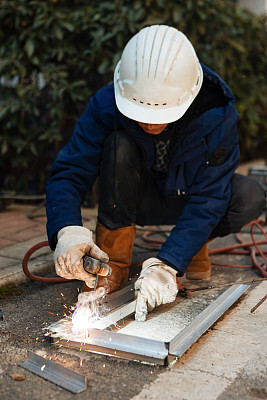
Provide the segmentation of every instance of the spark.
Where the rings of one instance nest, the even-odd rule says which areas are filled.
[[[83,362],[83,360],[80,360],[80,366],[82,366]]]
[[[103,368],[105,368],[105,364],[103,364]]]
[[[65,303],[64,305],[63,303],[63,307],[65,307],[67,309],[68,308]]]
[[[63,293],[60,293],[62,297],[64,297]]]
[[[42,371],[44,371],[45,365],[45,363],[41,368]]]
[[[83,337],[88,338],[89,336],[89,329],[94,327],[95,323],[103,316],[106,311],[105,306],[101,303],[105,295],[105,288],[101,287],[94,292],[88,292],[80,293],[78,297],[78,301],[74,308],[74,312],[72,315],[72,331],[75,335],[77,333]]]

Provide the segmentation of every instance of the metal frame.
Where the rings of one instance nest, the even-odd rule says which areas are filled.
[[[131,335],[127,335],[119,332],[97,329],[90,329],[87,340],[77,338],[77,341],[72,340],[72,335],[67,334],[60,338],[58,324],[53,324],[48,327],[52,333],[49,335],[56,344],[79,348],[85,350],[97,353],[110,355],[123,358],[163,365],[169,365],[183,355],[196,340],[219,319],[251,285],[238,284],[231,287],[224,292],[203,311],[185,328],[179,333],[169,342],[148,339]],[[118,292],[112,299],[117,304],[122,303],[126,297],[129,302],[129,286],[128,291],[124,290],[122,293]],[[127,311],[127,304],[123,309]],[[132,306],[129,307],[132,314]],[[117,315],[115,310],[112,314]],[[116,318],[112,318],[113,323]],[[107,304],[109,304],[107,295]],[[128,304],[129,306],[134,302]]]

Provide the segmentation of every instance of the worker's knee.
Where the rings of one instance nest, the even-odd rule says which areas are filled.
[[[232,233],[238,233],[245,225],[258,218],[262,211],[265,205],[265,194],[263,189],[258,182],[248,177],[237,174],[235,174],[231,180],[232,194],[228,208],[225,215],[210,236],[211,239],[217,237],[222,237]]]
[[[232,187],[232,195],[230,203],[230,207],[231,211],[243,216],[247,223],[254,219],[258,217],[262,211],[265,205],[265,193],[261,185],[255,180],[251,178],[239,174],[235,174],[232,179],[231,183]]]

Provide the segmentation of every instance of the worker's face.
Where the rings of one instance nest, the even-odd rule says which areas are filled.
[[[159,134],[167,127],[168,123],[164,124],[153,124],[138,122],[138,124],[145,132],[153,135],[157,135]]]

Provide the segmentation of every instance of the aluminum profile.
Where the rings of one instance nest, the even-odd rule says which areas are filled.
[[[87,388],[86,378],[83,376],[54,362],[41,357],[30,351],[28,351],[28,359],[24,362],[20,363],[19,366],[47,380],[52,382],[57,385],[75,394],[83,391]]]
[[[240,284],[232,286],[224,292],[213,302],[204,310],[185,328],[176,336],[170,341],[169,346],[169,354],[173,356],[180,357],[190,348],[190,346],[198,340],[204,332],[212,326],[234,303],[251,285]]]
[[[134,284],[130,284],[116,292],[109,294],[104,298],[103,302],[104,304],[110,311],[126,303],[127,302],[134,300],[135,296],[135,293]]]
[[[55,343],[55,344],[78,348],[82,350],[92,351],[97,353],[106,354],[118,357],[137,360],[145,361],[156,364],[165,365],[166,359],[168,355],[168,344],[164,342],[135,336],[131,335],[121,334],[118,332],[108,331],[96,329],[90,329],[89,334],[87,339],[82,341],[70,339],[69,337],[59,338],[58,334],[51,334],[50,337]]]

